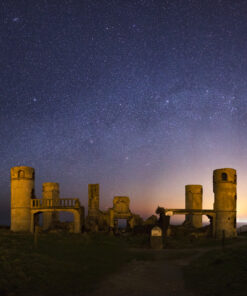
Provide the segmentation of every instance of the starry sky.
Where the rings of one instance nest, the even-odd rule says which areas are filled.
[[[87,206],[87,183],[100,183],[100,205],[102,210],[112,206],[113,195],[128,195],[131,199],[131,210],[145,217],[152,215],[157,206],[184,208],[184,185],[189,184],[202,184],[204,188],[203,208],[213,208],[212,173],[214,169],[228,167],[238,169],[238,221],[247,221],[247,25],[247,2],[243,0],[90,0],[0,0],[0,153],[1,157],[0,176],[0,223],[9,224],[10,184],[10,167],[21,165],[34,167],[36,174],[36,196],[41,197],[42,182],[60,182],[61,197],[78,197],[83,205]]]

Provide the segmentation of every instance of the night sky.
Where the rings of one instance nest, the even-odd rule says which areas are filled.
[[[202,184],[204,188],[203,208],[213,208],[212,173],[214,169],[228,167],[238,169],[238,220],[247,219],[247,1],[187,0],[80,0],[0,0],[0,153],[1,157],[0,176],[0,223],[9,224],[10,184],[10,167],[21,165],[34,166],[36,173],[36,196],[41,197],[42,182],[60,182],[61,197],[77,197],[87,207],[87,183],[100,183],[100,204],[102,210],[112,206],[113,195],[128,195],[131,199],[131,210],[145,217],[152,215],[158,205],[166,207],[184,207],[184,185],[189,184]]]

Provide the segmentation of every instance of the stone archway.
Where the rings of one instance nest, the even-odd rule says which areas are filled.
[[[81,233],[82,221],[81,213],[80,209],[43,209],[39,210],[31,210],[31,215],[30,232],[32,233],[34,232],[35,222],[35,218],[37,214],[44,213],[50,213],[55,211],[60,212],[71,212],[74,216],[74,233]]]

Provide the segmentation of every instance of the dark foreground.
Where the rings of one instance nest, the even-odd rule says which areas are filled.
[[[247,240],[244,236],[236,240],[228,241],[223,250],[219,242],[202,240],[193,242],[184,240],[174,241],[167,241],[167,249],[157,251],[149,249],[148,235],[116,237],[106,234],[76,235],[63,233],[45,234],[40,234],[38,238],[38,245],[34,247],[34,239],[32,235],[16,234],[11,233],[7,230],[0,229],[0,295],[28,295],[60,295],[116,295],[143,296],[152,294],[159,295],[225,295],[246,295],[245,284],[247,280]]]

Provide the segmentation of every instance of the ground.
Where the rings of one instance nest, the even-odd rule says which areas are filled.
[[[113,295],[120,296],[125,295],[142,296],[157,295],[168,296],[179,295],[183,296],[204,295],[245,295],[245,289],[244,284],[247,280],[247,258],[246,254],[247,240],[245,236],[235,240],[226,241],[226,245],[222,246],[220,241],[202,239],[193,241],[187,239],[166,241],[166,248],[162,250],[150,250],[148,236],[143,235],[133,236],[116,237],[106,234],[84,234],[78,235],[62,233],[44,234],[39,234],[37,245],[34,244],[34,237],[29,234],[14,234],[3,228],[0,232],[0,296],[26,295],[41,296],[57,295],[62,296],[100,296]]]
[[[101,282],[97,290],[93,292],[90,296],[103,296],[107,295],[118,296],[130,295],[137,296],[151,296],[149,295],[164,296],[182,295],[187,296],[195,294],[186,290],[185,288],[183,276],[183,266],[189,263],[188,259],[193,257],[191,250],[177,250],[173,251],[161,250],[148,250],[146,252],[153,256],[153,260],[142,261],[134,260],[126,265],[117,273],[108,277],[108,278]],[[182,259],[183,257],[187,259]]]

